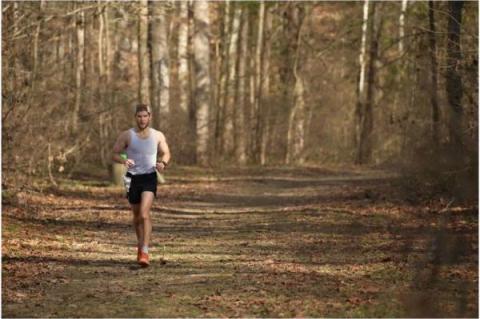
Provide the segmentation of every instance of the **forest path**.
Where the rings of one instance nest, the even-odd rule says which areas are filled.
[[[2,316],[7,317],[292,317],[307,316],[313,317],[476,316],[478,312],[477,297],[477,251],[478,208],[450,206],[448,210],[440,211],[447,203],[412,204],[398,190],[397,181],[393,175],[377,171],[310,169],[230,169],[215,173],[192,168],[179,168],[167,173],[167,184],[160,185],[153,211],[152,263],[148,269],[136,266],[135,238],[129,206],[120,188],[104,186],[102,182],[87,180],[55,190],[17,194],[17,205],[4,204],[2,219],[2,292]]]

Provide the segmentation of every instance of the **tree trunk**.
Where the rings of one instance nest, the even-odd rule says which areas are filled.
[[[302,38],[302,29],[304,18],[303,13],[297,13],[295,18],[298,29],[297,34],[297,38],[294,55],[293,75],[295,80],[293,96],[293,105],[291,106],[288,121],[287,144],[287,150],[285,160],[286,164],[303,164],[304,160],[305,130],[306,121],[304,92],[305,88],[303,77],[300,66],[300,63],[305,63],[305,61],[300,62],[300,53]]]
[[[257,42],[256,46],[255,59],[254,86],[254,103],[252,109],[250,122],[251,124],[250,137],[251,143],[251,152],[254,158],[255,163],[260,161],[259,151],[261,142],[260,139],[261,133],[260,135],[261,123],[260,108],[262,89],[262,81],[264,76],[262,73],[262,58],[264,54],[264,38],[265,16],[265,2],[261,0],[259,9],[258,24]]]
[[[219,155],[223,153],[223,138],[225,123],[225,108],[227,93],[226,95],[226,90],[228,71],[228,64],[229,58],[228,51],[230,40],[230,2],[226,1],[224,4],[223,24],[222,41],[222,51],[221,56],[222,56],[220,77],[217,91],[218,91],[216,103],[217,107],[215,130],[215,154]]]
[[[74,109],[72,113],[72,133],[75,134],[78,132],[79,126],[79,118],[81,110],[82,88],[83,81],[84,59],[84,19],[84,11],[82,11],[76,15],[76,34],[77,44],[76,53],[75,76],[75,92]]]
[[[356,144],[357,148],[356,153],[356,164],[362,164],[366,163],[370,160],[371,152],[371,134],[373,130],[372,105],[374,98],[375,63],[377,59],[378,49],[379,28],[376,28],[376,3],[372,2],[372,11],[370,15],[368,13],[369,0],[366,0],[364,6],[364,18],[362,36],[362,44],[360,56],[360,74],[358,90],[358,96],[356,108]],[[366,64],[365,59],[367,33],[370,33],[369,55],[368,68],[367,90],[365,92],[364,81],[364,76]],[[366,26],[368,21],[368,31]]]
[[[237,76],[236,78],[237,62],[237,50],[240,25],[240,20],[242,9],[240,5],[236,2],[234,9],[234,13],[232,29],[230,33],[231,36],[229,45],[228,60],[228,79],[226,87],[226,101],[224,110],[224,121],[225,125],[223,133],[223,150],[226,156],[230,157],[234,148],[234,137],[233,116],[233,112],[236,90],[236,84]]]
[[[358,94],[360,100],[364,97],[364,85],[365,79],[366,59],[365,60],[366,53],[366,43],[368,28],[367,29],[368,24],[369,8],[369,0],[364,0],[363,18],[362,31],[361,48],[359,57],[360,71],[359,81],[358,88]]]
[[[429,34],[430,56],[431,63],[430,66],[431,87],[430,92],[430,101],[432,108],[432,138],[434,147],[439,145],[439,118],[438,95],[438,85],[437,87],[438,79],[437,81],[438,73],[438,65],[436,51],[436,36],[435,34],[436,30],[435,23],[434,6],[434,2],[431,0],[429,2],[429,22],[430,30]]]
[[[260,152],[260,164],[265,165],[267,161],[267,147],[270,134],[269,120],[270,110],[271,109],[270,105],[266,104],[266,97],[269,97],[270,93],[270,60],[271,50],[272,20],[272,14],[266,10],[264,19],[265,21],[265,43],[262,58],[262,68],[260,74],[261,83],[259,97],[259,103],[257,115],[258,117],[257,124],[259,127],[257,130],[257,140],[260,145],[259,154]]]
[[[400,13],[399,20],[399,50],[400,54],[403,54],[403,49],[404,51],[403,44],[403,40],[405,33],[405,16],[408,3],[408,0],[402,0],[401,15]]]
[[[194,1],[194,18],[195,30],[193,40],[194,55],[195,77],[196,88],[195,93],[196,119],[196,160],[199,165],[208,165],[208,160],[209,116],[208,111],[211,100],[210,89],[210,58],[209,35],[209,5],[208,1]]]
[[[304,5],[294,3],[293,6],[287,14],[284,23],[284,31],[286,35],[288,49],[286,60],[289,64],[284,71],[283,77],[284,97],[289,109],[286,148],[284,160],[286,164],[300,163],[302,161],[301,157],[303,152],[305,115],[304,112],[304,85],[299,64],[300,59],[302,32],[302,27],[305,16],[305,9]],[[290,86],[294,88],[292,93]]]
[[[287,136],[287,149],[286,164],[303,164],[304,160],[305,130],[306,116],[305,112],[304,87],[304,82],[302,76],[295,71],[294,103],[289,116],[289,126]]]
[[[152,63],[151,67],[152,91],[151,95],[152,99],[152,109],[154,113],[155,124],[159,129],[164,130],[168,122],[169,110],[169,88],[170,84],[169,77],[169,62],[168,39],[168,26],[164,7],[166,3],[159,1],[151,2],[151,11],[152,15],[151,26],[152,30],[151,34],[152,40]]]
[[[179,13],[180,17],[179,28],[178,51],[178,65],[179,93],[179,105],[180,109],[186,114],[188,113],[189,97],[190,93],[189,92],[188,51],[188,2],[184,1],[179,2],[180,7],[180,11]]]
[[[459,69],[461,65],[461,59],[460,36],[461,32],[463,1],[448,1],[448,24],[447,47],[447,59],[446,82],[446,88],[447,98],[450,108],[450,118],[449,127],[450,143],[457,151],[463,151],[462,123],[463,111],[462,101],[463,91],[462,81]]]
[[[98,94],[97,94],[99,103],[103,106],[107,105],[107,99],[106,95],[110,69],[108,65],[110,62],[108,56],[109,53],[107,48],[109,40],[107,31],[108,27],[107,5],[104,6],[99,3],[98,14],[99,22],[98,45],[98,63],[99,73],[97,86]],[[107,167],[109,162],[108,157],[110,150],[108,141],[107,114],[102,112],[98,117],[100,149],[100,159],[103,167]]]
[[[235,152],[237,163],[241,165],[245,165],[247,160],[246,153],[245,115],[246,105],[246,84],[247,80],[246,73],[246,69],[248,54],[248,31],[249,20],[248,12],[246,9],[243,13],[242,20],[239,57],[238,86],[238,98],[236,101],[234,108],[234,118],[235,128],[234,132],[235,136]]]
[[[31,91],[30,95],[29,104],[33,103],[34,98],[37,90],[37,84],[39,76],[39,66],[42,65],[40,56],[39,51],[39,45],[42,28],[43,22],[42,24],[43,15],[42,13],[44,10],[46,3],[44,0],[41,0],[39,6],[39,12],[37,18],[37,25],[34,36],[33,45],[33,54],[32,58],[33,66],[31,77]]]
[[[149,85],[150,68],[148,46],[148,0],[142,0],[138,2],[139,6],[138,27],[138,54],[139,76],[138,102],[143,103],[150,105],[150,83]]]

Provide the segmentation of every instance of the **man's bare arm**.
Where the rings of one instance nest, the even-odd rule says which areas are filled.
[[[126,162],[126,160],[121,157],[120,154],[124,152],[125,148],[127,147],[127,143],[126,136],[125,132],[122,132],[117,139],[115,144],[113,148],[112,160],[115,162],[123,164],[127,163]]]
[[[157,169],[159,169],[159,166],[164,166],[160,169],[164,169],[166,165],[164,163],[168,164],[171,158],[171,156],[170,151],[165,137],[161,132],[159,135],[159,142],[158,146],[159,150],[159,154],[157,166]]]

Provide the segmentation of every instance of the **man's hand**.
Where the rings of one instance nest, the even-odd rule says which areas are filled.
[[[159,171],[163,171],[165,169],[166,165],[162,162],[157,162],[156,165],[156,169]]]
[[[127,169],[135,165],[135,163],[133,159],[129,159],[125,160],[124,164],[127,168]]]

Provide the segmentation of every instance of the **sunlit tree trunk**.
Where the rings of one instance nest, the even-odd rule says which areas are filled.
[[[434,8],[434,2],[431,0],[429,2],[429,24],[430,30],[429,34],[430,56],[431,63],[430,64],[430,76],[431,82],[430,97],[430,101],[432,109],[432,135],[433,143],[436,147],[439,143],[439,118],[438,95],[438,88],[437,83],[438,66],[436,48],[436,37],[435,32],[436,32]]]
[[[300,60],[300,53],[302,38],[303,23],[304,17],[303,13],[297,12],[294,19],[298,28],[297,36],[296,51],[294,54],[293,76],[295,81],[293,93],[293,105],[291,106],[288,121],[287,144],[286,160],[285,160],[286,164],[302,164],[304,160],[305,130],[306,120],[304,91],[305,93],[305,86],[300,64],[301,65],[305,62]]]
[[[365,83],[366,55],[366,43],[368,31],[369,15],[369,0],[365,0],[363,10],[362,36],[361,41],[361,45],[359,58],[360,72],[358,81],[357,94],[357,100],[355,110],[355,132],[354,130],[355,144],[357,149],[356,152],[356,158],[355,162],[360,165],[360,150],[362,129],[365,113],[364,107],[366,98]]]
[[[286,147],[284,161],[288,164],[292,164],[302,162],[300,157],[303,152],[305,115],[304,112],[304,88],[303,77],[300,73],[300,63],[302,63],[300,55],[300,50],[302,42],[302,28],[305,16],[306,6],[301,4],[291,3],[285,10],[289,11],[285,13],[284,24],[284,34],[286,41],[287,50],[285,60],[289,65],[284,67],[282,81],[284,101],[288,106],[288,121]]]
[[[245,164],[247,159],[246,154],[246,139],[245,124],[246,98],[246,83],[247,81],[246,70],[248,55],[248,29],[249,21],[248,11],[244,10],[242,17],[239,57],[238,86],[238,97],[234,106],[234,120],[235,148],[236,162],[241,165]]]
[[[84,28],[84,11],[82,11],[76,15],[76,37],[77,43],[76,52],[75,75],[75,92],[74,109],[72,113],[72,133],[77,133],[79,126],[79,118],[81,110],[81,104],[83,83],[84,65],[84,41],[85,37]]]
[[[360,130],[360,144],[358,145],[357,164],[364,164],[370,162],[371,158],[372,148],[373,116],[373,104],[375,100],[375,92],[376,64],[378,57],[378,50],[381,28],[381,17],[378,16],[377,3],[373,2],[372,5],[372,11],[369,22],[371,34],[369,49],[369,57],[367,75],[367,89],[365,101],[363,108],[363,115]]]
[[[402,54],[404,49],[404,39],[403,39],[405,35],[405,16],[407,8],[408,2],[408,0],[402,0],[401,13],[399,17],[399,50],[400,54]]]
[[[238,58],[237,57],[237,52],[240,24],[240,18],[242,13],[242,9],[238,2],[234,7],[234,14],[232,28],[230,34],[231,36],[229,45],[228,60],[228,79],[226,89],[226,99],[224,115],[224,121],[225,125],[223,133],[223,148],[224,152],[227,157],[231,156],[234,148],[234,138],[233,115],[233,111],[235,99],[236,83],[237,77],[236,75]]]
[[[304,81],[301,75],[295,72],[294,102],[294,104],[290,112],[289,119],[289,123],[287,143],[287,149],[286,164],[302,164],[304,160],[305,130],[306,121],[304,91]]]
[[[448,1],[448,24],[447,47],[447,59],[446,82],[446,88],[447,98],[450,108],[450,120],[449,125],[450,141],[455,148],[459,151],[463,151],[462,123],[463,111],[462,101],[463,91],[463,86],[461,76],[459,70],[462,58],[461,54],[460,41],[462,18],[462,10],[464,5],[464,1]]]
[[[196,117],[196,160],[199,165],[208,165],[208,160],[209,116],[208,111],[211,100],[210,85],[210,67],[209,26],[209,5],[208,1],[195,1],[193,5],[194,7],[194,24],[195,30],[193,40],[195,75],[195,82],[196,86],[195,95]]]
[[[36,93],[39,77],[39,67],[42,63],[41,58],[39,52],[39,46],[40,38],[42,30],[43,23],[42,22],[43,17],[42,13],[45,9],[46,3],[44,0],[41,0],[39,4],[39,13],[37,19],[37,25],[35,31],[33,43],[33,53],[32,57],[33,67],[31,77],[31,84],[30,103],[32,103]]]
[[[257,40],[256,46],[255,57],[254,87],[254,98],[250,121],[251,125],[250,136],[251,134],[250,142],[251,152],[254,158],[255,163],[260,161],[259,151],[261,142],[260,141],[261,119],[260,112],[262,81],[264,77],[262,73],[262,58],[264,51],[264,36],[265,14],[265,2],[261,0],[259,8]]]
[[[223,25],[222,36],[221,64],[220,66],[221,72],[218,84],[216,106],[217,104],[217,109],[215,127],[215,154],[219,155],[223,153],[223,135],[225,124],[225,107],[227,94],[226,93],[226,89],[228,73],[228,51],[230,40],[230,1],[224,2]]]
[[[96,18],[96,15],[92,14],[93,15],[87,15],[85,21],[85,48],[86,46],[85,54],[85,84],[87,97],[86,98],[85,107],[89,112],[93,112],[94,91],[96,84],[95,61],[95,42],[96,42],[94,26]],[[58,52],[56,60],[58,62]]]
[[[260,152],[260,164],[265,166],[267,159],[267,146],[270,136],[269,117],[271,106],[265,102],[265,98],[270,96],[270,57],[272,42],[271,44],[272,26],[272,14],[266,9],[264,18],[265,22],[265,43],[262,58],[260,77],[260,83],[259,105],[257,114],[258,118],[257,123],[259,127],[257,130],[257,140],[260,145],[259,154]]]
[[[184,1],[179,2],[180,7],[179,10],[180,10],[179,14],[180,18],[179,25],[178,52],[178,68],[179,90],[180,90],[179,97],[179,107],[186,115],[188,111],[189,97],[189,83],[188,79],[189,75],[188,70],[188,8],[188,2]]]
[[[154,111],[154,117],[157,128],[164,130],[168,121],[169,111],[169,88],[170,84],[169,77],[170,76],[169,67],[168,36],[168,29],[167,20],[165,14],[165,2],[155,1],[151,3],[151,36],[152,40],[151,49],[152,54],[151,75],[152,82],[151,80],[152,91],[151,95],[152,107]]]
[[[148,48],[148,0],[142,0],[138,2],[139,9],[138,22],[138,54],[139,76],[139,81],[138,98],[140,103],[150,104],[150,86],[149,82],[150,70],[150,62]]]
[[[99,73],[97,86],[98,92],[98,100],[103,109],[108,104],[107,95],[107,89],[110,77],[109,74],[111,72],[110,67],[110,51],[108,25],[109,25],[108,16],[108,4],[104,5],[99,3],[98,16],[99,21],[98,44],[98,65]],[[100,148],[100,154],[101,162],[104,167],[107,167],[110,148],[108,144],[108,121],[108,112],[101,112],[98,117]]]

